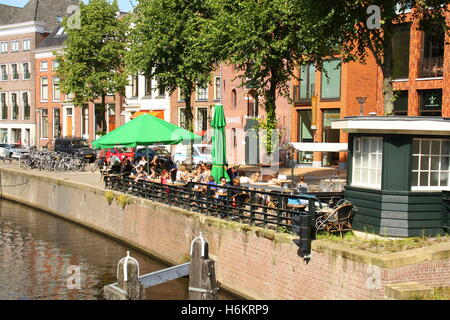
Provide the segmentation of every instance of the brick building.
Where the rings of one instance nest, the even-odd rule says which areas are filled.
[[[363,114],[384,115],[382,88],[383,78],[381,70],[376,64],[374,59],[370,53],[366,65],[354,62],[343,64],[336,69],[339,58],[328,59],[325,64],[329,79],[322,73],[315,70],[313,66],[307,65],[299,70],[301,81],[293,81],[294,107],[292,111],[292,120],[291,141],[306,142],[346,143],[348,139],[347,134],[341,130],[331,128],[331,120],[360,115],[360,105],[356,97],[366,97]],[[423,116],[450,117],[450,48],[448,35],[434,29],[423,31],[417,30],[417,21],[411,21],[410,8],[404,12],[407,16],[406,22],[395,26],[393,42],[393,85],[396,98],[394,102],[394,114],[402,116]],[[299,152],[297,160],[301,163],[317,166],[342,164],[346,162],[347,153],[343,152]],[[313,96],[317,97],[317,104],[313,103]],[[450,18],[447,13],[447,23],[450,24]]]
[[[100,107],[100,98],[94,102],[89,102],[81,106],[75,106],[71,101],[69,96],[61,92],[59,86],[59,79],[57,75],[57,63],[54,52],[62,50],[64,45],[64,41],[67,37],[62,27],[57,27],[52,34],[42,41],[34,51],[35,59],[36,107],[37,119],[36,123],[38,147],[52,148],[54,139],[60,137],[81,137],[86,139],[91,142],[97,138],[99,131],[103,131],[104,119],[106,124],[105,132],[109,132],[122,124],[124,119],[121,115],[122,109],[123,98],[116,94],[107,96],[106,101],[107,107],[105,111]]]
[[[194,132],[204,137],[204,142],[210,142],[211,136],[211,130],[210,123],[214,113],[214,104],[223,104],[227,125],[225,129],[227,142],[227,160],[229,164],[246,164],[255,165],[262,161],[261,141],[254,133],[254,127],[258,118],[264,117],[265,113],[262,102],[258,100],[255,91],[249,86],[241,86],[241,80],[236,78],[238,72],[233,65],[221,64],[211,75],[212,82],[205,88],[197,88],[192,98],[192,107],[194,118]],[[290,113],[290,106],[286,98],[277,97],[277,117],[282,138],[282,143],[289,141]],[[177,90],[171,95],[171,122],[182,127],[186,118],[183,113],[185,108],[184,100]]]
[[[6,143],[22,143],[28,146],[36,145],[35,126],[35,77],[34,72],[35,66],[33,49],[51,33],[60,18],[65,14],[68,7],[76,2],[71,0],[31,0],[22,8],[0,4],[0,109],[0,141]]]

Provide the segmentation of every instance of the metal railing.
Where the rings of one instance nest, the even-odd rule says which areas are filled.
[[[272,191],[263,191],[246,188],[240,188],[228,186],[223,186],[192,182],[182,185],[165,184],[141,180],[136,181],[131,178],[116,176],[105,176],[105,188],[114,190],[177,207],[207,215],[240,222],[265,228],[277,229],[281,228],[285,231],[291,232],[293,227],[293,215],[308,214],[314,219],[317,205],[322,208],[322,202],[319,197],[305,194],[296,195]],[[305,200],[308,204],[304,207],[295,209],[288,206],[288,200]],[[336,193],[327,193],[322,195],[324,200],[334,199],[337,201],[343,195]],[[217,188],[226,191],[221,195],[216,195]]]

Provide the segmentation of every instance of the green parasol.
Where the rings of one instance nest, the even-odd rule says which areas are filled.
[[[226,171],[226,145],[225,128],[226,122],[223,107],[220,103],[214,106],[214,114],[213,118],[211,122],[211,127],[213,128],[212,145],[212,170],[211,174],[216,182],[219,183],[221,177],[225,177],[228,183],[230,179]]]
[[[156,144],[169,145],[196,140],[201,140],[201,137],[195,134],[161,119],[149,114],[143,114],[128,122],[96,140],[92,142],[92,146],[96,148],[111,148],[115,146],[134,147],[141,145],[146,146]],[[146,148],[147,152],[147,160],[148,158],[148,148]]]

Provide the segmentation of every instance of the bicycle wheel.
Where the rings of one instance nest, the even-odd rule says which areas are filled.
[[[92,164],[91,168],[91,172],[95,172],[98,168],[99,167],[99,163],[98,160],[94,160],[96,161]]]

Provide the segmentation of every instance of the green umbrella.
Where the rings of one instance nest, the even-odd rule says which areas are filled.
[[[213,162],[211,175],[213,176],[216,183],[219,183],[221,177],[225,177],[229,183],[230,179],[226,171],[226,145],[225,128],[226,122],[224,113],[222,105],[218,104],[214,108],[214,114],[213,118],[211,122],[211,127],[213,128],[212,145],[212,160]]]
[[[177,144],[184,141],[201,140],[201,137],[184,129],[149,114],[144,114],[128,122],[96,140],[91,143],[96,148],[109,148],[120,145],[126,147],[135,147],[138,145],[150,145],[157,144],[168,145]]]
[[[149,114],[143,114],[128,122],[96,140],[92,142],[93,147],[98,148],[110,148],[115,146],[134,147],[138,145],[144,145],[146,146],[156,144],[169,145],[196,140],[201,140],[201,137],[184,129]],[[147,150],[147,159],[148,157],[148,148]]]

